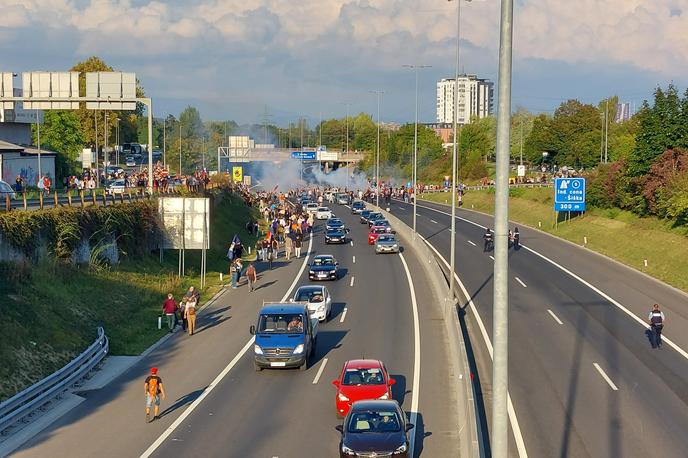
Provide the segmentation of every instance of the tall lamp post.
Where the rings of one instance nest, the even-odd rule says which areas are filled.
[[[349,147],[349,111],[351,104],[347,102],[343,103],[346,107],[346,121],[345,119],[346,127],[346,133],[345,137],[346,145],[346,154],[348,160]],[[347,161],[345,166],[346,174],[346,184],[345,189],[348,189],[349,185],[349,162]]]
[[[457,21],[456,54],[455,83],[454,92],[453,129],[452,177],[451,191],[452,193],[451,228],[450,259],[450,275],[454,275],[455,270],[456,226],[456,201],[457,179],[457,171],[458,139],[457,135],[458,115],[459,89],[458,79],[459,77],[460,37],[461,11],[461,0],[455,0],[457,4]],[[450,281],[449,296],[451,300],[454,300],[454,280]],[[472,0],[466,0],[468,3]]]
[[[119,117],[115,119],[117,123],[116,126],[116,160],[118,167],[120,163],[120,154],[119,156],[120,148],[120,135],[119,137],[120,129],[120,123],[121,119]]]
[[[381,90],[368,91],[377,95],[377,127],[376,166],[376,206],[380,207],[379,206],[380,182],[380,167],[379,163],[380,159],[380,104],[381,96],[385,92]]]
[[[416,204],[417,178],[417,151],[418,129],[418,69],[431,68],[431,65],[403,65],[403,67],[413,69],[415,72],[415,116],[414,139],[413,169],[412,175],[413,197],[414,195],[413,204],[413,228],[414,238],[416,235],[417,208]]]

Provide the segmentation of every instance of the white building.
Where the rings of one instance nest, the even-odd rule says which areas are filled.
[[[477,78],[477,75],[460,75],[458,81],[459,98],[458,103],[458,124],[470,124],[472,117],[483,118],[490,116],[493,112],[493,83],[486,79]],[[452,78],[438,81],[437,86],[437,122],[442,123],[454,123],[454,98],[455,80]]]

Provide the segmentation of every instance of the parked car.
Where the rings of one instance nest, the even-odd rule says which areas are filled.
[[[107,193],[111,195],[122,194],[124,194],[126,187],[125,180],[123,179],[117,179],[110,183],[107,188]]]
[[[367,223],[369,217],[372,212],[373,214],[372,210],[365,209],[360,212],[360,220],[361,224],[363,224]]]
[[[0,204],[4,204],[5,200],[6,200],[6,196],[10,196],[10,199],[15,200],[16,198],[16,193],[15,191],[9,183],[0,180],[0,197],[2,198],[2,202],[0,202]]]
[[[334,215],[332,211],[327,207],[319,207],[316,209],[315,216],[314,214],[315,219],[321,220],[328,219],[334,217]]]
[[[307,370],[309,359],[314,353],[317,342],[318,320],[310,317],[306,303],[264,303],[258,315],[258,323],[249,327],[250,334],[255,335],[254,350],[254,367],[257,372],[265,368],[284,368],[297,367],[301,370]]]
[[[385,366],[381,361],[372,359],[357,359],[345,362],[338,378],[331,382],[337,388],[335,397],[337,417],[343,417],[347,415],[353,403],[360,400],[375,399],[388,400],[392,399],[392,392],[391,387],[396,383],[395,379],[391,378]]]
[[[318,255],[314,257],[309,269],[309,280],[336,280],[338,277],[338,263],[332,255],[324,254],[326,255]]]
[[[303,285],[298,288],[290,302],[303,302],[307,303],[308,310],[311,318],[315,318],[322,322],[330,319],[332,310],[332,298],[327,288],[322,285]]]
[[[375,245],[375,250],[376,254],[385,253],[399,253],[400,249],[399,244],[395,236],[391,234],[380,234],[377,238]]]
[[[353,214],[360,214],[365,208],[365,203],[361,201],[356,201],[351,205],[352,213]]]
[[[343,424],[335,427],[341,434],[341,439],[339,445],[339,458],[348,458],[356,456],[383,457],[408,458],[409,443],[407,432],[415,426],[406,422],[406,416],[396,401],[390,400],[366,400],[355,402],[344,420]]]

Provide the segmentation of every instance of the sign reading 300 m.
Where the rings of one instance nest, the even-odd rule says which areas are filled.
[[[586,192],[586,184],[584,178],[555,178],[555,192],[554,207],[555,211],[586,211],[586,206],[585,198]]]

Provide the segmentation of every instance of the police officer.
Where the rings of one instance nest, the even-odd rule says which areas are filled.
[[[493,235],[491,230],[489,229],[491,228],[486,228],[486,231],[483,236],[484,240],[484,252],[486,252],[490,250],[492,246],[493,239]]]
[[[654,304],[648,318],[651,328],[651,343],[653,348],[659,348],[662,346],[661,335],[662,330],[664,325],[665,317],[664,313],[659,310],[659,304]]]

